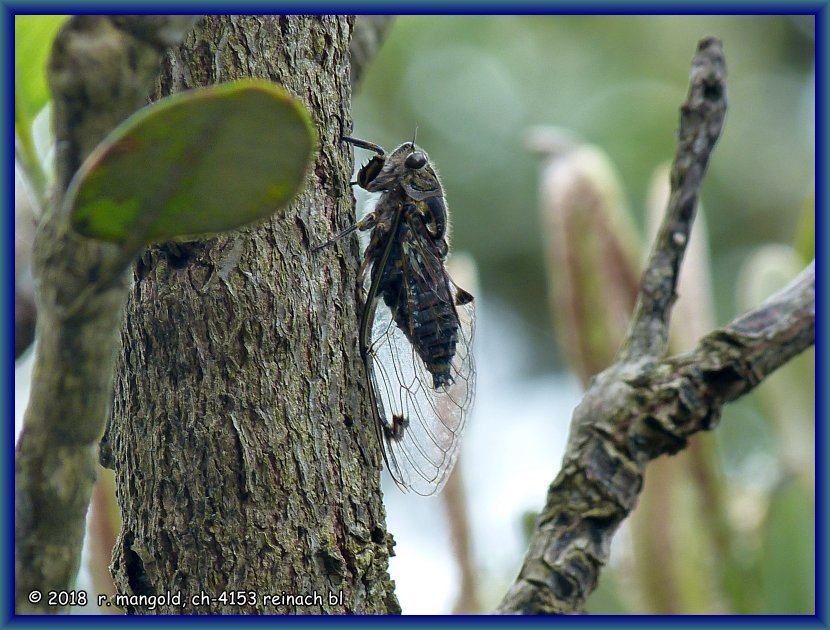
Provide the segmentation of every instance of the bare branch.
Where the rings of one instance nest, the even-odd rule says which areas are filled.
[[[57,613],[61,609],[48,604],[47,596],[35,604],[28,599],[29,592],[65,591],[72,588],[79,563],[87,508],[95,475],[94,445],[102,431],[111,401],[114,357],[127,286],[125,270],[129,261],[118,247],[82,238],[71,231],[66,214],[59,212],[68,183],[83,160],[113,127],[144,103],[166,45],[181,38],[196,18],[171,16],[77,16],[68,21],[55,40],[49,64],[57,154],[55,171],[57,188],[35,235],[33,264],[36,281],[38,339],[31,395],[16,453],[15,533],[16,609],[18,613]],[[77,309],[78,295],[89,293]],[[116,281],[100,281],[107,274]]]
[[[815,262],[813,261],[788,285],[767,299],[763,304],[741,316],[725,327],[704,337],[694,350],[665,361],[667,373],[677,372],[672,378],[685,378],[700,381],[698,394],[710,406],[715,407],[734,400],[747,393],[771,373],[815,343]],[[718,416],[711,416],[699,422],[688,420],[676,424],[678,437],[684,438],[699,430],[712,428]]]
[[[641,287],[630,328],[619,358],[624,361],[645,356],[661,357],[667,349],[670,312],[676,297],[677,278],[694,219],[698,193],[712,151],[721,131],[726,110],[725,62],[720,42],[712,37],[700,42],[692,65],[690,89],[686,102],[682,106],[677,151],[671,171],[671,192],[668,208],[653,246],[641,282]]]
[[[815,342],[815,271],[812,263],[793,283],[732,323],[705,336],[692,351],[657,362],[666,347],[669,317],[680,264],[694,215],[695,200],[710,152],[720,130],[725,110],[724,63],[719,42],[709,38],[701,42],[693,66],[691,96],[682,109],[678,151],[672,173],[672,193],[669,209],[648,262],[628,340],[616,363],[596,377],[574,413],[563,467],[551,486],[518,577],[496,611],[503,614],[565,614],[581,612],[588,595],[595,589],[602,566],[607,562],[612,537],[623,520],[632,512],[641,490],[646,463],[659,455],[676,453],[687,445],[687,438],[697,431],[713,429],[725,404],[748,392],[777,368]]]
[[[611,538],[624,518],[633,510],[641,487],[645,464],[658,455],[674,453],[685,447],[689,435],[715,427],[723,405],[750,391],[773,371],[815,342],[815,275],[813,263],[786,288],[725,327],[704,337],[693,351],[638,369],[617,365],[600,375],[575,412],[571,437],[562,470],[553,483],[517,581],[500,604],[498,612],[504,614],[579,613],[588,594],[595,588],[601,567],[607,561]]]

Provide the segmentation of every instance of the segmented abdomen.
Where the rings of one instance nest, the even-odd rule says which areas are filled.
[[[438,259],[411,252],[404,260],[403,247],[395,247],[385,268],[379,289],[385,303],[389,308],[398,327],[402,330],[433,377],[433,385],[436,389],[452,382],[451,363],[455,355],[458,337],[459,322],[442,262]]]
[[[439,296],[436,292],[424,293],[413,292],[410,296],[415,298],[411,313],[408,317],[411,328],[411,335],[408,334],[417,352],[433,377],[433,384],[435,388],[451,383],[450,365],[455,354],[458,334],[459,322],[450,296]],[[395,322],[400,325],[404,322]]]

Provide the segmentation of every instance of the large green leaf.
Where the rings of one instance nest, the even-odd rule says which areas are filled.
[[[189,235],[212,233],[233,229],[265,217],[284,207],[299,191],[316,145],[316,135],[304,106],[279,86],[267,82],[246,80],[175,94],[137,112],[112,132],[90,155],[73,179],[66,196],[65,207],[76,230],[86,236],[132,246]]]
[[[31,119],[50,99],[46,78],[46,64],[53,40],[59,29],[69,16],[61,15],[16,15],[15,20],[15,85],[17,93],[17,101],[27,119]]]

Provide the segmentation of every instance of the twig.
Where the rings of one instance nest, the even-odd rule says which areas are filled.
[[[570,436],[561,471],[551,485],[518,577],[496,611],[503,614],[579,613],[596,585],[601,568],[607,561],[611,540],[619,525],[632,512],[641,489],[646,463],[661,454],[673,454],[685,447],[690,434],[715,427],[723,405],[749,391],[774,370],[815,342],[815,275],[812,263],[793,283],[729,325],[704,337],[693,351],[659,361],[666,348],[669,319],[680,264],[693,218],[696,197],[711,150],[721,128],[725,110],[724,63],[720,43],[712,38],[701,41],[693,65],[689,97],[682,108],[678,150],[672,170],[672,192],[668,211],[649,258],[628,339],[615,364],[597,376],[574,413]]]
[[[672,454],[685,447],[688,437],[701,430],[710,430],[716,425],[723,405],[749,392],[769,374],[815,342],[815,275],[813,263],[783,290],[727,326],[704,337],[694,350],[638,371],[613,368],[603,373],[575,411],[572,433],[563,468],[549,489],[548,497],[518,579],[499,606],[498,612],[505,614],[579,613],[588,594],[595,588],[601,566],[607,561],[611,538],[621,522],[635,506],[646,462],[662,454]]]
[[[647,262],[631,325],[618,360],[627,361],[638,358],[663,356],[667,348],[670,312],[676,297],[675,291],[681,262],[687,245],[694,217],[698,193],[712,150],[720,134],[726,110],[725,62],[720,42],[712,37],[700,42],[692,66],[690,90],[686,101],[682,106],[677,150],[671,171],[671,191],[669,205]]]
[[[113,367],[119,326],[127,291],[126,272],[129,262],[120,248],[77,236],[69,226],[67,214],[60,212],[66,187],[83,160],[113,127],[144,103],[165,47],[181,40],[197,18],[176,16],[78,16],[69,20],[55,39],[49,65],[56,144],[56,191],[44,213],[35,238],[33,259],[38,313],[38,340],[30,400],[15,458],[15,584],[17,613],[57,613],[62,608],[49,605],[48,591],[65,592],[72,588],[79,563],[87,508],[95,475],[94,445],[102,431],[112,396]],[[105,273],[112,274],[114,262],[122,260],[119,279],[89,293],[81,307],[67,315],[70,306]],[[32,592],[42,593],[42,598],[29,598]]]

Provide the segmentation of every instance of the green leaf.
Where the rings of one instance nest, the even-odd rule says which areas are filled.
[[[15,86],[19,104],[27,120],[33,118],[51,98],[46,79],[46,64],[53,41],[58,31],[69,16],[57,15],[16,15],[15,20]]]
[[[244,80],[175,94],[139,111],[116,128],[90,155],[73,178],[66,195],[65,210],[71,214],[72,227],[85,236],[133,246],[190,235],[227,231],[264,218],[287,205],[300,190],[316,144],[316,134],[304,106],[278,85],[261,81]]]

